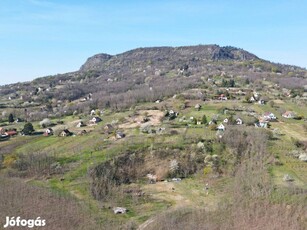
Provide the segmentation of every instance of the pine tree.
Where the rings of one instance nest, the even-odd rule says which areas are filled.
[[[14,117],[12,113],[10,113],[8,119],[8,120],[10,123],[14,122]]]
[[[202,124],[207,124],[207,120],[206,115],[203,115],[202,120]]]
[[[23,132],[25,135],[29,135],[33,133],[34,132],[34,128],[32,124],[33,123],[26,123],[24,126]]]

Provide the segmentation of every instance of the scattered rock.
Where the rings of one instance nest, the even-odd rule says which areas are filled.
[[[300,154],[301,153],[297,150],[294,150],[290,152],[290,155],[296,158],[298,158]]]
[[[113,210],[114,214],[123,214],[127,212],[127,209],[123,207],[114,207]]]
[[[291,182],[295,180],[288,174],[285,174],[283,178],[284,181],[287,182]]]
[[[204,149],[205,146],[203,142],[198,142],[197,147],[199,149]]]
[[[298,158],[299,158],[300,161],[307,162],[307,154],[305,153],[301,154],[300,154]]]

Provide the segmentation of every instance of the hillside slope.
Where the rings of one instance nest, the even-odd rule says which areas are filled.
[[[159,65],[164,65],[165,63],[169,63],[170,67],[178,62],[184,62],[188,64],[196,65],[202,61],[217,61],[221,60],[238,61],[246,61],[259,60],[258,57],[244,50],[233,47],[222,47],[215,45],[201,45],[197,46],[173,47],[163,47],[141,48],[136,49],[129,51],[113,56],[106,54],[98,54],[93,56],[89,58],[86,62],[80,69],[82,71],[87,71],[92,70],[101,71],[109,69],[109,67],[119,67],[119,63],[123,66],[131,64],[143,64],[150,60],[150,64]]]
[[[0,86],[0,106],[4,108],[9,107],[16,107],[20,108],[41,106],[47,104],[48,107],[64,107],[70,102],[76,102],[70,108],[60,109],[59,113],[71,113],[77,110],[87,110],[94,107],[109,107],[113,109],[126,109],[139,102],[151,102],[172,96],[188,89],[208,85],[208,81],[214,87],[231,80],[237,86],[248,86],[248,83],[258,82],[264,79],[272,83],[277,84],[290,90],[296,87],[302,88],[306,83],[307,70],[298,67],[271,63],[260,58],[244,50],[228,46],[222,47],[215,45],[200,45],[198,46],[139,48],[116,55],[98,54],[91,57],[81,66],[80,70],[74,72],[39,78],[31,82],[19,83],[4,86]]]

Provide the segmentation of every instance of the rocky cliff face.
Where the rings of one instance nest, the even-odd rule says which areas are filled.
[[[124,65],[128,65],[132,63],[136,64],[142,62],[146,61],[150,64],[155,64],[159,63],[164,62],[175,64],[179,62],[187,62],[208,61],[231,60],[235,61],[254,60],[259,59],[258,57],[244,50],[233,47],[221,47],[217,45],[201,45],[197,46],[171,47],[163,47],[141,48],[136,49],[120,54],[114,56],[106,54],[98,54],[90,57],[80,69],[82,71],[87,71],[92,70],[99,71],[103,70],[109,66],[115,66],[119,64]]]
[[[97,69],[101,66],[106,62],[112,58],[112,55],[106,54],[97,54],[87,59],[87,61],[81,66],[80,71],[93,70]]]

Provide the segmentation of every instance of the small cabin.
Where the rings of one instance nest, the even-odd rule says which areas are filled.
[[[201,105],[200,104],[196,104],[195,107],[195,109],[199,111],[201,109]]]
[[[281,115],[283,116],[281,117],[288,118],[289,119],[297,117],[295,116],[297,115],[293,112],[291,111],[287,111]]]
[[[221,131],[225,131],[225,126],[222,124],[220,124],[217,128],[217,130]]]
[[[115,129],[111,124],[107,124],[106,126],[105,124],[104,131],[106,134],[110,134],[114,132]]]
[[[116,137],[117,139],[121,139],[125,137],[125,134],[122,132],[118,131],[117,133],[116,131]]]
[[[263,118],[269,121],[274,120],[276,120],[277,119],[275,115],[271,112],[266,112],[265,114],[264,112]]]
[[[47,128],[44,133],[43,135],[45,136],[49,136],[54,134],[53,129],[49,128]]]
[[[9,137],[16,136],[18,134],[16,130],[9,130],[5,132],[5,135],[11,136]]]
[[[238,118],[236,120],[236,124],[238,125],[242,125],[243,123],[242,119]]]
[[[77,133],[77,134],[82,136],[83,135],[87,134],[87,131],[86,130],[82,130]]]
[[[102,121],[103,120],[99,117],[93,117],[90,121],[91,124],[96,124]]]
[[[74,134],[67,129],[64,129],[60,134],[61,138],[62,137],[72,136]]]
[[[78,128],[86,126],[83,121],[82,121],[78,122],[78,123],[76,127]]]
[[[268,127],[268,121],[266,119],[260,118],[258,122],[256,124],[255,122],[255,127],[266,128]]]
[[[228,99],[224,94],[220,94],[222,95],[219,95],[218,99],[224,101],[228,100]]]

